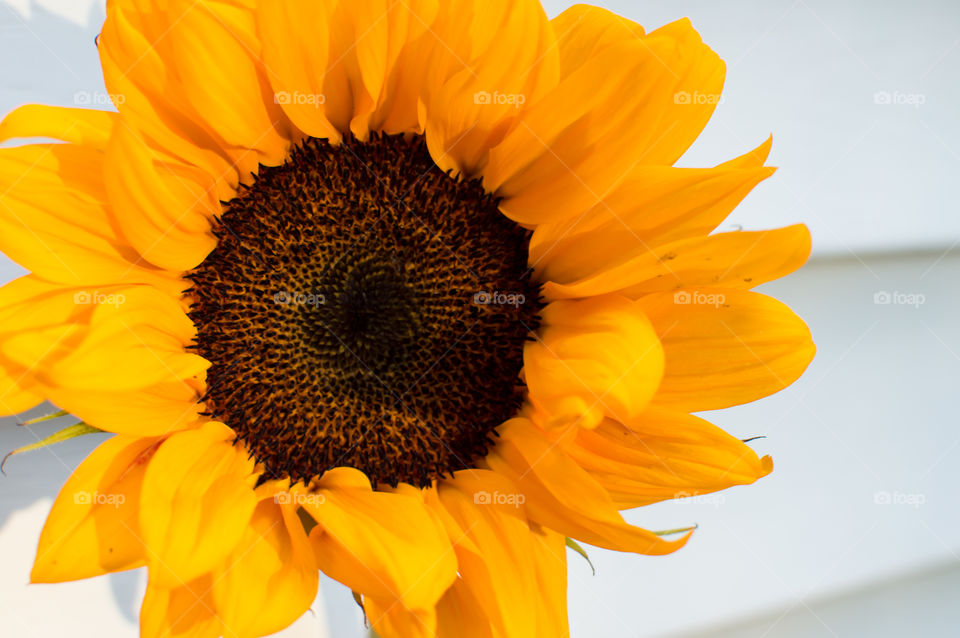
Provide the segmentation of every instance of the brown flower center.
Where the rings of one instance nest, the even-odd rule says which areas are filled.
[[[214,230],[219,246],[190,274],[191,317],[198,327],[196,350],[211,362],[204,401],[208,414],[232,426],[270,475],[307,481],[336,466],[354,467],[366,473],[373,483],[422,485],[471,465],[488,450],[496,427],[515,413],[523,396],[519,375],[524,341],[537,326],[541,301],[527,265],[528,232],[501,215],[496,201],[475,181],[456,181],[435,166],[422,138],[381,136],[364,143],[349,141],[336,147],[315,138],[304,141],[281,167],[262,168],[256,182],[230,201]]]

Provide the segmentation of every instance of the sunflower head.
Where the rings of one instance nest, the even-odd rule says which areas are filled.
[[[59,141],[0,149],[0,248],[31,272],[0,289],[0,408],[12,415],[47,400],[82,420],[80,431],[113,432],[68,479],[43,529],[32,575],[34,582],[57,582],[145,566],[150,577],[140,616],[143,637],[257,637],[292,623],[314,600],[320,570],[351,588],[380,637],[554,637],[567,635],[565,549],[577,541],[619,551],[662,555],[682,547],[691,532],[657,533],[625,523],[623,509],[753,482],[773,470],[745,442],[690,414],[753,401],[784,388],[801,374],[815,352],[807,328],[787,307],[751,288],[794,271],[808,258],[810,236],[802,226],[755,232],[714,232],[741,199],[774,170],[765,166],[770,142],[714,168],[679,168],[674,165],[704,128],[718,100],[681,100],[684,95],[720,96],[725,66],[685,19],[651,31],[602,9],[580,4],[549,20],[536,0],[293,1],[289,0],[110,0],[98,48],[108,92],[119,97],[116,113],[26,105],[0,123],[0,140],[41,136]]]

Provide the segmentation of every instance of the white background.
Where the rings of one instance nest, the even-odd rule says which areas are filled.
[[[960,370],[960,257],[950,252],[960,238],[956,184],[960,159],[960,126],[955,122],[960,95],[960,4],[949,1],[690,1],[600,3],[651,28],[686,15],[729,66],[724,100],[702,139],[681,163],[707,166],[741,153],[775,133],[771,162],[782,169],[753,193],[729,221],[729,227],[765,228],[803,221],[812,228],[815,261],[794,277],[767,287],[808,319],[820,352],[805,378],[786,391],[759,403],[710,416],[738,436],[767,435],[754,446],[775,458],[775,474],[756,485],[688,503],[673,502],[631,512],[628,518],[653,529],[700,523],[691,545],[673,556],[651,559],[591,550],[597,576],[576,555],[570,558],[571,627],[573,637],[699,635],[748,636],[900,636],[911,628],[916,635],[956,636],[960,615],[953,604],[960,578],[960,517],[956,508],[960,471],[960,435],[956,420]],[[135,573],[52,587],[25,585],[40,526],[58,486],[95,442],[93,437],[9,461],[0,491],[0,625],[9,636],[133,636],[143,577]],[[0,113],[29,101],[72,105],[79,91],[97,100],[103,90],[93,40],[104,12],[97,0],[0,0]],[[337,638],[363,635],[363,629],[348,591],[327,582],[323,598],[290,635],[320,636],[326,624]],[[0,452],[34,440],[29,432],[0,426]],[[920,307],[873,302],[877,292],[924,295]],[[22,271],[3,262],[0,281]],[[552,16],[568,3],[547,1]],[[58,426],[36,428],[44,435]]]

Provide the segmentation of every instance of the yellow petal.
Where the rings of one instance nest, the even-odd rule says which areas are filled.
[[[590,473],[611,495],[620,507],[634,507],[668,499],[711,492],[737,485],[749,484],[769,474],[772,469],[772,462],[769,457],[760,458],[749,446],[710,423],[695,416],[661,408],[652,408],[628,425],[609,420],[603,422],[596,430],[580,432],[564,449],[571,458]]]
[[[582,427],[595,427],[604,415],[621,420],[628,420],[641,413],[657,390],[664,367],[663,351],[656,333],[638,305],[624,297],[610,295],[579,301],[558,301],[547,306],[542,312],[543,322],[536,341],[530,342],[524,348],[524,372],[531,403],[546,416],[549,427],[575,422]]]
[[[758,183],[773,173],[774,169],[765,167],[694,169],[653,166],[639,166],[631,172],[624,183],[584,214],[568,220],[544,224],[535,229],[530,245],[530,263],[541,278],[563,284],[586,278],[623,263],[635,256],[646,254],[667,243],[706,235],[713,231]]]
[[[324,86],[328,118],[343,132],[349,131],[360,140],[366,140],[371,130],[395,134],[421,131],[418,115],[419,100],[426,87],[438,73],[435,57],[430,54],[435,48],[436,38],[443,37],[436,32],[434,22],[438,9],[438,0],[416,0],[400,3],[377,0],[363,3],[336,3],[330,18],[330,39],[329,66],[325,69]]]
[[[271,497],[260,501],[239,543],[225,561],[221,568],[213,572],[213,599],[229,635],[239,638],[256,638],[277,632],[291,624],[309,609],[316,595],[318,583],[318,573],[312,550],[294,504],[280,504],[282,499]]]
[[[84,421],[106,431],[122,434],[136,434],[142,436],[158,436],[184,429],[196,423],[200,418],[199,413],[204,409],[200,400],[203,395],[203,385],[197,379],[186,379],[182,381],[162,383],[124,392],[68,388],[57,386],[45,388],[45,395],[50,401]]]
[[[113,135],[107,154],[105,180],[112,206],[125,212],[117,217],[120,229],[143,258],[152,264],[176,272],[187,271],[201,263],[216,245],[216,238],[210,233],[211,222],[221,209],[218,199],[215,180],[206,172],[163,156],[150,148],[128,128],[121,128]]]
[[[0,250],[32,272],[50,281],[74,285],[113,283],[147,283],[157,285],[171,291],[183,288],[175,274],[161,271],[144,262],[125,238],[120,235],[106,199],[102,175],[104,154],[94,148],[65,144],[42,144],[0,149]]]
[[[657,555],[673,552],[686,544],[689,534],[675,541],[668,541],[647,530],[629,525],[622,518],[615,503],[606,490],[532,424],[524,419],[513,419],[499,429],[500,439],[485,461],[491,469],[512,480],[525,499],[525,506],[531,520],[567,536],[597,546],[615,550]]]
[[[563,79],[555,90],[523,113],[522,120],[497,148],[493,149],[483,178],[486,188],[505,198],[500,207],[508,217],[523,224],[533,225],[564,219],[592,208],[625,178],[636,165],[671,165],[698,136],[718,100],[724,73],[724,64],[702,41],[686,20],[659,29],[641,40],[629,40],[604,48]],[[684,92],[710,96],[710,104],[677,104],[674,96]]]
[[[138,389],[165,383],[176,383],[203,373],[210,364],[205,359],[184,349],[195,336],[195,327],[176,301],[148,286],[117,289],[97,298],[75,298],[77,305],[93,304],[88,326],[83,330],[82,339],[76,341],[66,340],[58,347],[70,351],[45,367],[41,376],[48,384],[81,390],[102,391],[104,387],[114,391]],[[45,342],[28,335],[11,336],[1,346],[4,354],[26,366],[44,358]],[[77,326],[65,326],[66,330],[77,331]]]
[[[749,402],[772,394],[791,384],[803,373],[815,353],[809,330],[803,321],[781,302],[760,294],[728,288],[699,288],[652,294],[637,301],[649,317],[663,344],[666,362],[664,377],[654,403],[684,412],[718,409]]]
[[[208,574],[197,579],[179,586],[169,586],[155,582],[152,577],[148,583],[141,607],[140,620],[140,638],[217,638],[223,635],[232,636],[236,634],[224,633],[226,629],[216,613],[212,596],[212,578]]]
[[[25,373],[17,369],[10,371],[3,368],[0,361],[0,416],[9,416],[21,413],[41,403],[44,399],[38,388],[27,379]]]
[[[6,116],[0,124],[0,142],[15,138],[47,137],[63,141],[101,151],[105,149],[115,122],[116,114],[108,111],[31,104],[17,108]]]
[[[447,591],[437,605],[437,638],[496,638],[490,623],[489,613],[476,599],[464,579],[458,577],[455,582]]]
[[[654,292],[701,286],[750,288],[784,276],[800,268],[807,261],[811,247],[810,233],[804,225],[796,225],[770,231],[725,233],[679,241],[651,247],[644,253],[594,275],[566,285],[549,282],[544,283],[544,296],[549,299],[577,298],[617,292],[633,299]]]
[[[441,87],[424,97],[427,142],[433,158],[442,169],[474,175],[486,164],[489,149],[500,142],[527,105],[533,104],[555,86],[559,76],[559,61],[553,32],[540,4],[535,0],[471,0],[465,3],[446,3],[434,27],[442,44],[435,49],[437,64],[446,70],[446,78]],[[504,41],[513,43],[508,52],[503,46]]]
[[[355,469],[339,468],[327,472],[304,499],[303,507],[318,521],[310,536],[320,569],[359,593],[381,600],[398,600],[409,610],[431,609],[453,580],[456,570],[456,559],[442,525],[418,497],[407,494],[372,491],[365,476]]]
[[[195,110],[229,146],[256,150],[263,165],[278,165],[285,158],[289,144],[287,122],[282,110],[276,102],[259,59],[259,43],[250,38],[255,32],[254,14],[244,8],[214,3],[198,3],[192,0],[169,0],[169,59],[183,86],[183,91]]]
[[[172,43],[166,36],[170,28],[167,2],[109,2],[106,19],[100,34],[98,47],[107,91],[116,98],[116,104],[128,133],[141,137],[186,163],[200,168],[212,177],[221,177],[223,185],[236,187],[241,176],[257,169],[257,153],[242,149],[231,149],[210,125],[208,119],[216,114],[195,112],[170,64]],[[227,189],[218,192],[219,199],[225,200],[230,197]]]
[[[187,583],[219,566],[243,539],[256,505],[253,484],[256,479],[253,462],[244,447],[234,444],[235,433],[221,423],[209,423],[202,428],[174,434],[163,443],[151,461],[143,481],[142,500],[150,505],[140,511],[140,524],[147,553],[151,581],[166,588]]]
[[[55,501],[42,531],[31,577],[32,582],[58,582],[80,579],[138,567],[144,564],[145,554],[138,521],[141,499],[141,488],[146,468],[160,439],[117,436],[102,443],[78,467],[64,485]]]

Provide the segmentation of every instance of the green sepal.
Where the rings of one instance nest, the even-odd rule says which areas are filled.
[[[102,433],[103,431],[99,429],[82,422],[70,426],[59,431],[41,440],[31,444],[20,447],[8,453],[0,464],[0,472],[3,472],[3,467],[9,457],[22,453],[36,450],[74,438],[89,434]],[[48,418],[56,418],[53,416],[41,417],[40,420],[45,420]]]

